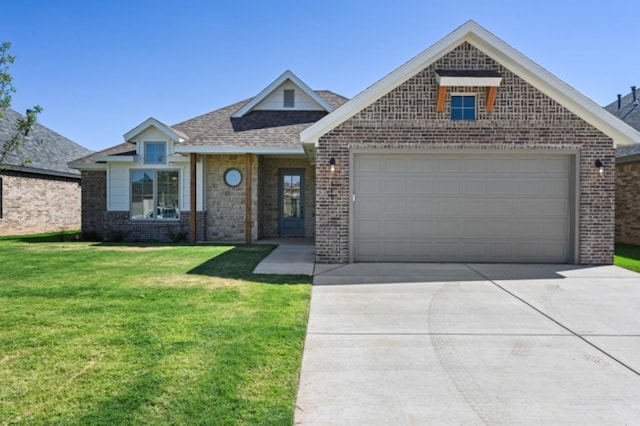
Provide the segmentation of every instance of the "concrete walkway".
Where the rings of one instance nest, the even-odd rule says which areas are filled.
[[[640,409],[640,275],[614,266],[446,264],[356,264],[348,265],[317,265],[294,423],[306,425],[366,424],[370,425],[483,424],[638,424]]]
[[[314,271],[315,257],[315,246],[314,241],[310,239],[294,238],[280,238],[278,239],[266,239],[257,241],[256,244],[275,244],[279,246],[257,265],[252,273],[259,274],[298,275],[313,275]]]

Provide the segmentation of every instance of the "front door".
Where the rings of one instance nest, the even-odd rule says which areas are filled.
[[[279,210],[280,226],[280,236],[304,236],[304,170],[283,170],[280,172],[279,189],[279,194],[280,206]]]

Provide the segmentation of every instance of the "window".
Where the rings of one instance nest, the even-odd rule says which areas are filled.
[[[451,120],[475,120],[475,96],[473,95],[469,96],[465,95],[451,95]]]
[[[144,147],[144,164],[162,164],[166,163],[166,144],[163,142],[145,142]]]
[[[176,170],[136,170],[131,172],[131,220],[176,220],[180,218],[179,201],[179,172]]]
[[[295,105],[295,91],[292,89],[285,89],[284,92],[284,101],[283,106],[286,108],[293,108]]]
[[[2,213],[3,209],[3,202],[2,204],[3,196],[3,181],[1,176],[0,179],[0,219],[2,219],[3,215]]]

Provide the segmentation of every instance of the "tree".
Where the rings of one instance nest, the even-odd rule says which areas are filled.
[[[25,117],[17,120],[15,133],[6,141],[0,141],[0,167],[4,162],[6,156],[10,153],[17,151],[24,140],[37,121],[37,115],[42,112],[42,108],[37,104],[31,109],[27,109]],[[8,42],[3,42],[0,46],[0,118],[2,118],[6,109],[10,107],[12,99],[12,94],[16,92],[13,82],[13,78],[9,71],[11,66],[15,61],[15,56],[9,54],[9,50],[12,45]],[[31,162],[27,158],[24,162]]]

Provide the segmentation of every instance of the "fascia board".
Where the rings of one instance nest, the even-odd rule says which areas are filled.
[[[99,156],[93,157],[93,161],[98,162],[121,163],[125,163],[136,162],[138,156],[136,155],[127,156],[119,155],[115,155],[111,156]]]
[[[317,144],[320,137],[352,117],[360,111],[397,87],[408,79],[433,63],[462,43],[467,41],[513,72],[533,86],[614,140],[614,145],[626,145],[640,142],[640,133],[605,110],[588,98],[577,91],[473,21],[469,21],[373,85],[333,112],[301,132],[300,139],[303,144]]]
[[[170,138],[175,141],[180,142],[184,141],[184,137],[163,123],[152,117],[151,117],[128,132],[124,136],[124,140],[128,142],[132,140],[141,133],[150,127],[155,127]]]
[[[67,166],[72,169],[83,170],[106,170],[107,166],[106,164],[86,163],[67,163]]]
[[[427,49],[357,95],[332,113],[326,116],[300,133],[301,142],[317,144],[320,137],[352,117],[364,108],[385,95],[403,83],[409,78],[430,65],[461,43],[464,34],[468,25],[474,22],[470,21]]]
[[[281,148],[246,147],[222,146],[175,146],[175,152],[180,153],[216,154],[247,154],[245,153],[268,155],[301,155],[305,153],[303,147]]]
[[[582,119],[613,139],[616,146],[640,143],[640,133],[605,110],[593,101],[542,67],[484,29],[480,30],[486,34],[470,34],[465,37],[467,41],[499,63],[509,69],[528,83]]]

